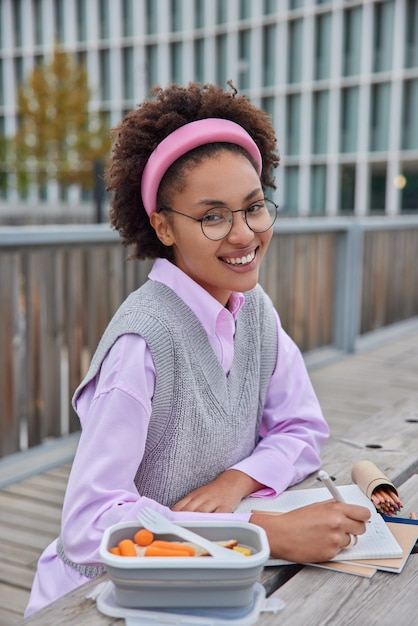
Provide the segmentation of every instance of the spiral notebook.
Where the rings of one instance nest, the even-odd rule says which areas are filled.
[[[342,550],[332,561],[339,561],[398,558],[402,557],[403,553],[402,549],[380,514],[376,510],[372,503],[356,484],[337,487],[348,504],[355,504],[367,507],[371,513],[370,521],[367,525],[366,533],[358,537],[358,541],[355,546]],[[284,513],[314,503],[330,499],[330,492],[325,488],[290,490],[272,498],[265,498],[249,497],[243,500],[235,511],[239,512],[248,512],[259,510]],[[284,564],[289,562],[281,560],[271,560],[267,564]]]

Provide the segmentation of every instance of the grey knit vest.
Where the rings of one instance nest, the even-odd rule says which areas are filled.
[[[190,308],[168,287],[158,281],[149,281],[128,297],[112,319],[99,344],[88,373],[76,392],[75,397],[98,372],[105,356],[117,338],[126,333],[136,333],[142,336],[149,346],[156,369],[156,384],[144,456],[139,464],[135,482],[138,492],[167,506],[171,506],[193,489],[212,480],[227,468],[251,454],[258,440],[259,428],[266,390],[276,362],[277,352],[277,329],[271,303],[259,286],[247,293],[245,303],[238,315],[234,343],[234,361],[227,377],[210,345],[204,329]]]
[[[259,429],[267,387],[276,363],[277,353],[277,328],[272,303],[259,285],[245,294],[245,302],[237,317],[234,341],[234,357],[230,372],[226,375],[210,345],[205,330],[191,309],[168,287],[158,281],[148,281],[125,300],[109,324],[97,348],[86,376],[74,394],[73,403],[84,387],[99,371],[104,358],[118,337],[127,333],[136,333],[142,336],[150,348],[156,371],[156,383],[144,455],[139,462],[134,482],[139,493],[170,507],[192,490],[216,478],[220,473],[251,454],[259,438]],[[67,562],[61,546],[60,557]],[[70,563],[82,571],[83,567]]]

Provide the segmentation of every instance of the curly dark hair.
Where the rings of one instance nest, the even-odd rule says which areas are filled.
[[[158,86],[151,90],[151,97],[140,104],[138,108],[128,113],[112,133],[114,143],[111,157],[106,174],[107,190],[111,193],[110,220],[114,229],[118,230],[125,245],[133,245],[132,258],[140,259],[161,257],[172,258],[172,250],[161,243],[150,223],[141,199],[141,179],[143,170],[149,157],[158,144],[168,135],[183,125],[196,120],[211,117],[228,119],[240,124],[251,136],[261,152],[263,163],[261,182],[263,189],[267,187],[275,188],[273,170],[279,165],[279,156],[276,150],[276,137],[269,115],[249,102],[245,96],[239,96],[230,82],[231,91],[227,92],[214,85],[202,85],[190,82],[187,87],[171,85],[164,89]],[[205,157],[225,149],[243,151],[240,147],[227,143],[205,144],[194,149],[176,161],[164,175],[158,193],[159,206],[170,204],[170,194],[182,184],[182,175],[187,164],[199,162]]]

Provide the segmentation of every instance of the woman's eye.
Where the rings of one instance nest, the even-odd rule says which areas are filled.
[[[205,224],[213,224],[225,220],[225,215],[223,212],[213,211],[209,213],[206,213],[202,218],[202,222]]]
[[[262,211],[265,207],[265,206],[263,202],[259,202],[252,205],[247,209],[247,213],[253,214]]]

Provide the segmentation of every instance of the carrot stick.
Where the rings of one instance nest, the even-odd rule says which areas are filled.
[[[195,556],[195,550],[193,546],[175,542],[159,540],[156,540],[152,542],[151,546],[157,548],[172,550],[179,550],[187,552],[191,556]]]
[[[184,550],[172,549],[172,550],[165,548],[154,547],[151,545],[145,548],[144,556],[149,557],[167,557],[165,556],[172,557],[179,556],[184,557],[188,557],[192,556],[188,552]]]
[[[119,546],[118,548],[117,546],[112,548],[108,551],[111,553],[115,555],[116,555],[120,556],[121,554],[119,548]]]
[[[121,556],[137,556],[135,545],[133,541],[129,539],[125,539],[121,541],[120,541],[118,545],[120,552]]]

